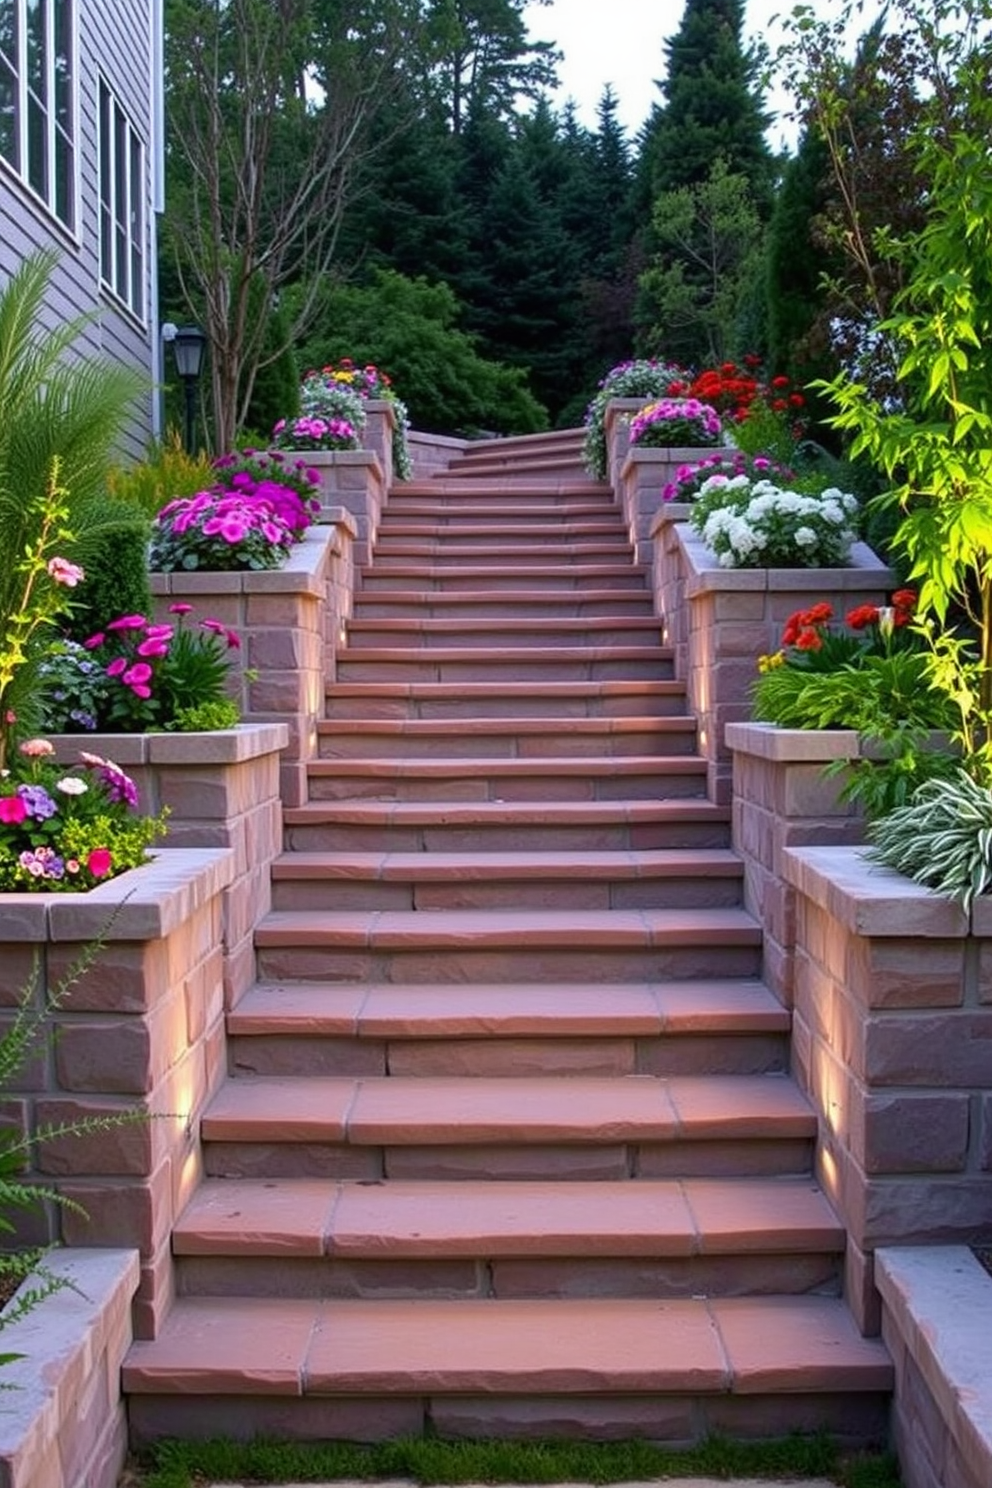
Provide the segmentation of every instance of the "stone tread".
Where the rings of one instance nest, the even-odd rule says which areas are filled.
[[[843,1252],[846,1234],[821,1191],[809,1179],[733,1179],[635,1180],[611,1182],[501,1181],[441,1181],[337,1182],[331,1179],[221,1179],[205,1180],[172,1230],[174,1255],[393,1258],[693,1256]]]
[[[307,773],[312,779],[339,778],[431,780],[452,777],[548,777],[552,779],[566,777],[592,780],[604,775],[613,780],[625,777],[658,776],[698,777],[701,783],[700,796],[704,796],[708,762],[699,755],[534,755],[522,757],[499,756],[467,757],[462,755],[421,757],[399,756],[377,756],[366,754],[355,758],[312,759],[307,762]]]
[[[657,717],[640,715],[562,720],[554,717],[464,718],[453,728],[451,719],[324,719],[317,723],[317,738],[325,739],[338,735],[364,735],[415,739],[436,737],[449,740],[454,732],[457,736],[512,737],[566,732],[570,735],[588,735],[595,738],[650,733],[677,735],[695,734],[698,725],[692,716],[687,714]]]
[[[667,821],[721,823],[730,821],[730,809],[701,798],[677,798],[670,800],[637,800],[566,802],[409,802],[349,800],[337,802],[311,801],[299,807],[285,808],[283,816],[285,826],[300,826],[332,821],[337,824],[387,822],[393,825],[435,825],[440,819],[445,825],[482,826],[494,824],[564,826],[610,824],[642,825]]]
[[[666,1037],[786,1032],[790,1026],[790,1014],[761,981],[744,979],[629,983],[605,986],[548,982],[457,985],[439,984],[255,983],[227,1016],[231,1035],[305,1035],[311,1037],[415,1039],[457,1039],[543,1037]]]
[[[446,882],[452,879],[467,881],[535,881],[596,878],[602,880],[648,880],[696,876],[738,879],[744,871],[740,857],[731,849],[593,852],[485,852],[315,852],[295,851],[281,854],[272,864],[272,879],[283,881],[306,879],[369,879],[380,881]]]
[[[545,646],[524,647],[516,646],[494,646],[436,647],[426,649],[417,646],[367,647],[352,650],[346,649],[338,656],[338,669],[352,662],[422,662],[429,665],[450,661],[478,666],[496,663],[521,667],[577,663],[639,661],[672,662],[673,648],[657,644],[626,643],[619,645]],[[650,627],[657,632],[660,628],[656,621]]]
[[[490,635],[507,635],[509,646],[518,635],[532,635],[554,639],[559,632],[568,635],[586,633],[593,637],[604,631],[644,632],[648,636],[660,636],[664,625],[657,616],[648,614],[641,616],[612,615],[549,617],[484,616],[474,617],[390,617],[352,618],[347,623],[348,638],[360,638],[367,632],[395,633],[409,638],[410,642],[445,636],[478,636],[482,645]],[[632,641],[621,644],[638,644]]]
[[[567,680],[549,680],[542,682],[434,682],[410,680],[391,682],[354,682],[336,681],[327,684],[330,695],[373,698],[446,699],[464,700],[498,698],[510,703],[519,699],[619,699],[631,697],[684,697],[685,684],[669,679],[635,679]],[[510,725],[517,722],[510,711]],[[337,720],[330,718],[327,726],[333,726]]]
[[[584,911],[578,923],[573,911],[548,910],[328,911],[270,911],[256,926],[255,943],[259,948],[326,946],[386,951],[429,945],[469,950],[475,947],[515,949],[561,947],[566,949],[634,947],[663,948],[704,945],[759,946],[762,929],[748,912],[736,908]]]
[[[351,1145],[437,1146],[446,1145],[635,1142],[810,1139],[816,1135],[816,1115],[796,1086],[784,1076],[692,1076],[663,1079],[631,1074],[623,1077],[379,1077],[243,1077],[226,1081],[200,1118],[202,1138],[207,1142],[344,1143]]]
[[[628,579],[632,576],[642,579],[642,589],[647,590],[647,570],[629,561],[563,563],[550,561],[540,565],[529,565],[523,574],[515,574],[509,564],[507,573],[501,574],[491,565],[480,566],[467,560],[459,564],[436,565],[430,562],[400,561],[391,556],[388,565],[379,558],[373,566],[362,567],[359,571],[361,578],[387,573],[393,576],[402,576],[428,584],[436,579],[457,580],[468,585],[467,581],[495,577],[504,578],[532,589],[540,579],[571,580],[595,579],[605,582],[612,578]],[[356,596],[363,592],[359,587]]]
[[[517,1300],[285,1301],[270,1299],[179,1299],[156,1339],[134,1343],[123,1364],[123,1386],[127,1393],[306,1396],[385,1393],[406,1395],[509,1394],[728,1393],[750,1395],[889,1391],[893,1382],[892,1364],[881,1341],[861,1338],[842,1302],[817,1296],[672,1300]]]

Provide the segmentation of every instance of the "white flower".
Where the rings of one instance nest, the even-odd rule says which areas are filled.
[[[56,782],[56,789],[69,796],[80,796],[88,790],[87,783],[77,777],[67,776]]]

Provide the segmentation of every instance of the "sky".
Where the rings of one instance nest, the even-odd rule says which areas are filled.
[[[576,101],[580,123],[595,128],[595,106],[605,84],[610,82],[619,98],[618,118],[632,137],[647,118],[653,103],[662,101],[655,83],[663,68],[662,43],[677,31],[684,11],[684,0],[553,0],[552,5],[527,4],[523,12],[531,37],[554,41],[565,56],[558,69],[563,86],[553,101],[559,107],[570,96]],[[794,0],[746,0],[744,41],[760,35],[772,50],[782,38],[771,17],[790,11]],[[768,138],[775,149],[795,137],[787,121],[773,126]],[[782,94],[770,94],[766,100],[770,113],[785,112],[790,101]]]

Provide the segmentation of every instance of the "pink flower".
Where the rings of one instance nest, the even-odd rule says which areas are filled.
[[[119,617],[113,621],[109,622],[106,628],[111,631],[135,629],[143,629],[147,623],[146,616],[138,614],[130,614]]]
[[[113,677],[120,676],[125,670],[127,666],[127,660],[121,656],[111,661],[106,668],[106,675]]]
[[[61,557],[55,556],[48,561],[47,572],[54,582],[71,588],[75,586],[85,578],[84,570],[79,566]]]
[[[87,860],[87,868],[94,877],[101,878],[107,875],[112,867],[112,855],[108,848],[98,848],[91,851]]]
[[[167,639],[159,637],[150,637],[137,646],[136,653],[142,657],[162,657],[168,655],[169,648]]]
[[[28,758],[35,759],[49,756],[54,753],[54,747],[49,740],[34,738],[24,741],[19,747],[19,752]]]
[[[182,616],[191,613],[193,609],[193,605],[186,603],[176,603],[169,606],[169,612]]]
[[[91,636],[83,642],[84,649],[94,650],[103,644],[106,638],[105,632],[100,631]]]
[[[122,679],[127,686],[132,686],[149,682],[153,675],[151,667],[145,662],[137,662],[124,672]]]
[[[0,823],[15,825],[22,823],[27,817],[27,806],[20,796],[0,796]]]

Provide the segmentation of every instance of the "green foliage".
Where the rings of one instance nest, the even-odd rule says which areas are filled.
[[[936,891],[954,898],[968,913],[975,897],[992,889],[992,790],[973,779],[966,769],[958,769],[952,778],[926,782],[916,792],[911,802],[873,823],[869,835],[871,857]]]
[[[144,461],[128,468],[112,467],[107,474],[106,483],[110,495],[121,502],[135,507],[150,520],[169,501],[177,497],[190,497],[216,483],[217,477],[213,464],[205,454],[190,456],[183,448],[179,433],[173,429],[161,442],[153,445]]]
[[[177,707],[170,722],[165,727],[170,730],[180,732],[190,732],[213,731],[232,728],[240,722],[240,709],[232,699],[220,699],[182,707]]]
[[[932,617],[943,648],[942,684],[963,707],[960,731],[966,765],[979,779],[992,780],[992,172],[986,142],[992,127],[991,55],[986,47],[960,64],[954,78],[962,127],[949,135],[919,134],[915,146],[922,173],[931,181],[926,225],[898,248],[907,283],[896,298],[894,313],[877,327],[899,350],[897,406],[880,407],[863,384],[842,375],[824,387],[837,408],[834,425],[853,436],[852,456],[866,455],[892,483],[879,503],[898,509],[902,517],[892,543],[909,562],[909,579],[919,584],[920,613]],[[954,615],[964,615],[966,632],[958,635],[947,624]]]
[[[891,1454],[845,1454],[823,1433],[744,1443],[715,1437],[688,1449],[674,1449],[637,1439],[611,1443],[491,1440],[455,1442],[429,1437],[402,1439],[370,1446],[341,1442],[309,1444],[256,1440],[249,1443],[220,1440],[193,1442],[169,1441],[156,1444],[149,1453],[150,1471],[144,1488],[193,1488],[194,1482],[248,1480],[260,1483],[324,1483],[339,1479],[365,1481],[400,1478],[422,1485],[473,1483],[554,1484],[564,1482],[603,1484],[704,1476],[708,1478],[829,1478],[843,1488],[901,1488],[897,1465]]]
[[[638,339],[645,351],[655,354],[662,350],[688,364],[720,364],[739,351],[737,330],[759,269],[762,227],[750,182],[743,172],[732,172],[723,156],[716,156],[704,178],[664,192],[655,199],[652,214],[652,241],[657,247],[639,281],[638,319],[642,328]]]
[[[292,326],[285,306],[281,299],[277,305],[267,309],[266,289],[260,275],[255,277],[250,298],[249,316],[266,318],[266,327],[253,380],[244,421],[250,427],[270,430],[278,419],[291,417],[299,411],[299,371],[292,343]]]
[[[144,518],[139,520],[123,503],[117,502],[100,528],[100,540],[93,544],[87,559],[84,578],[77,591],[78,598],[63,627],[64,634],[71,638],[84,639],[120,613],[149,611],[151,607],[147,560],[150,525]]]
[[[401,387],[413,427],[427,431],[471,434],[485,429],[508,434],[536,432],[547,426],[546,415],[526,388],[522,372],[486,360],[479,353],[476,342],[456,326],[461,308],[448,286],[410,279],[391,271],[379,271],[365,287],[325,284],[322,295],[318,332],[300,349],[300,365],[318,367],[348,355],[357,363],[372,362],[389,374],[394,384]]]

